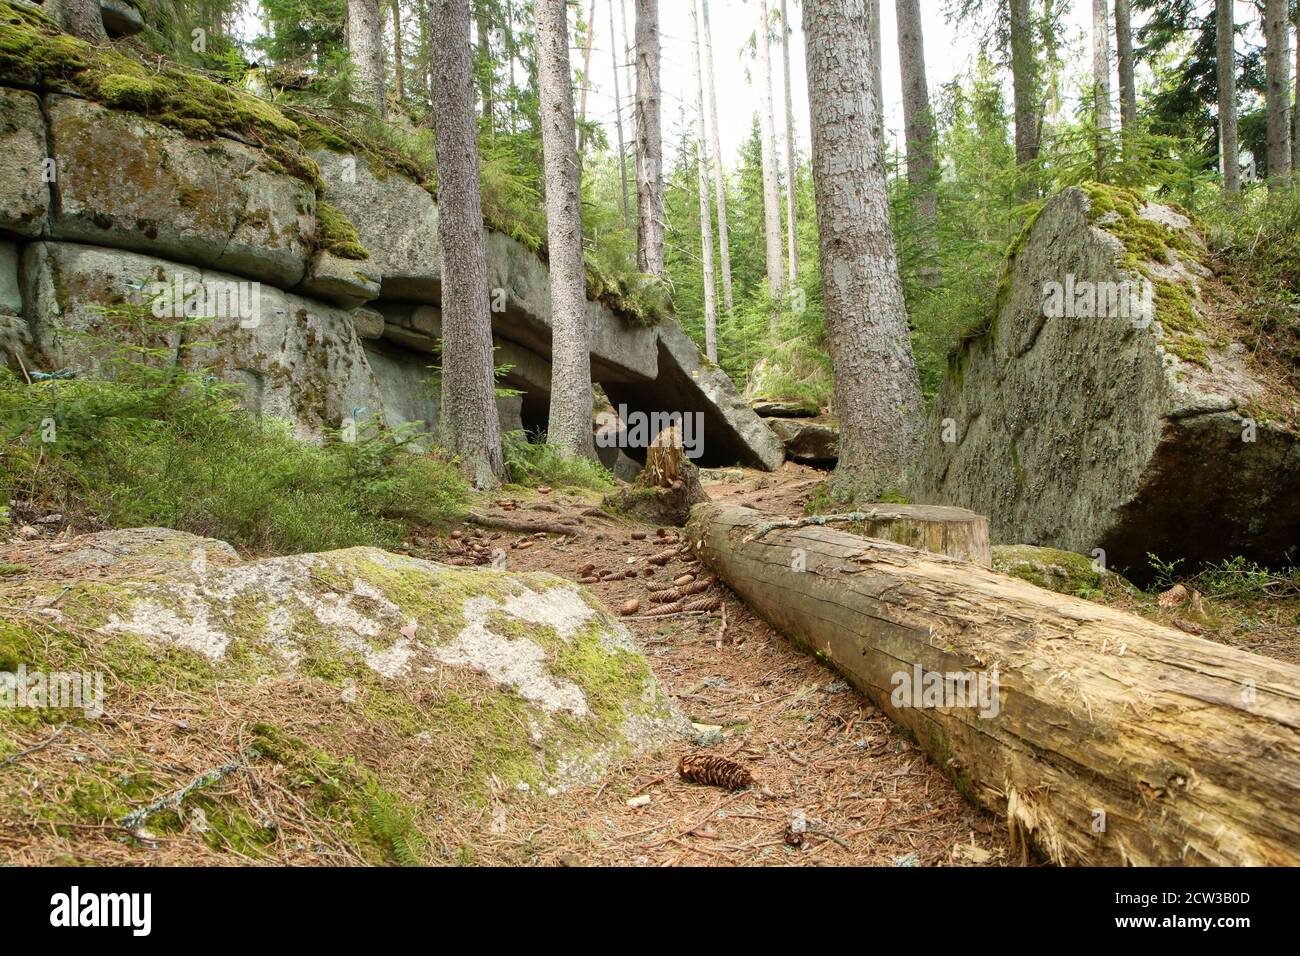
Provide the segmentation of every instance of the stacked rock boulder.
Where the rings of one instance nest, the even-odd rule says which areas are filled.
[[[15,370],[94,372],[102,367],[107,347],[130,335],[120,320],[123,309],[149,310],[157,284],[238,288],[257,303],[256,315],[228,314],[151,329],[152,344],[246,387],[245,402],[254,412],[286,418],[302,438],[317,438],[349,417],[436,424],[439,397],[429,384],[440,333],[440,276],[436,201],[424,184],[361,156],[304,148],[297,125],[264,99],[197,78],[150,74],[114,50],[95,50],[59,32],[33,7],[0,1],[0,31],[6,40],[0,60],[0,144],[7,172],[0,180],[0,351]],[[589,300],[593,380],[626,397],[629,410],[698,411],[704,415],[706,463],[777,467],[783,451],[720,370],[708,365],[671,316],[649,325],[612,303]],[[549,400],[549,278],[544,259],[509,236],[489,230],[486,235],[490,287],[498,290],[493,332],[510,368],[505,384],[521,393],[498,402],[505,428],[544,428]]]

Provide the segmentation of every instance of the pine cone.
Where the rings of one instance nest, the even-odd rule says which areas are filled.
[[[705,753],[683,755],[679,762],[678,769],[679,776],[686,781],[719,787],[730,790],[738,790],[751,786],[754,781],[749,769],[731,760],[717,755]]]
[[[721,603],[720,598],[715,595],[701,598],[685,603],[682,610],[690,612],[703,611],[707,612],[718,609]]]
[[[670,589],[656,592],[651,594],[649,600],[651,604],[664,604],[675,603],[679,601],[685,596],[683,590],[679,588],[670,588]]]
[[[677,555],[676,549],[667,549],[656,554],[647,559],[649,563],[661,566],[665,565]]]

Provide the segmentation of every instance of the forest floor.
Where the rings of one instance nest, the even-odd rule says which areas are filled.
[[[724,586],[714,585],[724,607],[710,614],[657,618],[641,616],[649,608],[647,585],[700,569],[680,556],[653,575],[587,585],[613,610],[639,599],[643,613],[623,618],[647,657],[662,689],[673,695],[693,722],[721,729],[723,741],[709,750],[747,765],[756,785],[737,794],[681,781],[675,772],[679,757],[696,749],[689,742],[626,762],[599,784],[546,799],[510,794],[483,810],[478,821],[461,821],[478,863],[590,865],[1004,865],[1009,862],[1007,837],[1000,821],[967,803],[943,774],[881,713],[832,670],[766,624]],[[587,513],[581,537],[535,539],[526,550],[507,549],[511,570],[547,571],[575,580],[584,566],[594,564],[598,572],[651,567],[646,559],[665,548],[655,529],[623,518],[607,519]],[[793,516],[803,515],[805,502],[825,483],[827,473],[788,463],[776,475],[733,469],[705,474],[705,490],[713,497]],[[520,517],[538,506],[578,515],[594,503],[595,495],[515,493]],[[787,846],[786,827],[799,816],[807,823],[801,847]],[[483,531],[478,533],[504,548],[528,534]],[[437,560],[444,541],[415,553]]]

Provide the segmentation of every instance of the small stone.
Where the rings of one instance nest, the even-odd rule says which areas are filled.
[[[646,794],[642,794],[631,798],[626,801],[627,805],[631,808],[639,808],[649,805],[651,801],[650,795]]]

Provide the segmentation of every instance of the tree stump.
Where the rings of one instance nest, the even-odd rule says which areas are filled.
[[[698,468],[686,458],[680,436],[675,427],[669,427],[659,434],[648,449],[646,464],[634,483],[605,498],[605,506],[652,523],[680,527],[686,525],[692,506],[709,500],[700,483]]]
[[[775,529],[817,526],[839,526],[843,530],[949,556],[985,567],[992,567],[988,519],[972,511],[953,507],[880,503],[867,505],[865,510],[841,514],[818,515],[796,520],[766,522],[759,528],[762,533]]]

